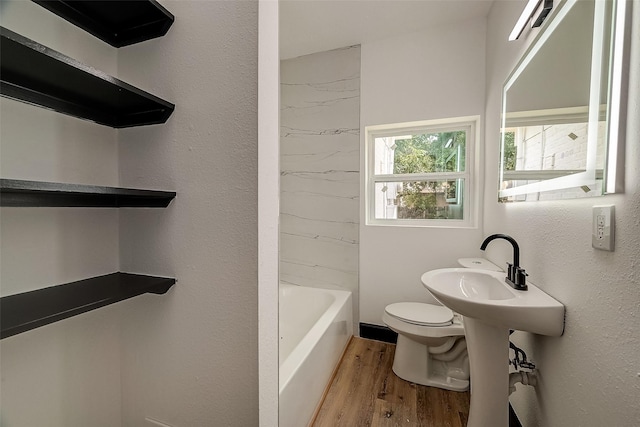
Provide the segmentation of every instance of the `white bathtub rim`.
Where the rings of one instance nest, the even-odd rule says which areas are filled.
[[[347,288],[343,286],[328,283],[324,282],[320,283],[316,286],[317,285],[301,285],[291,281],[284,280],[280,280],[279,285],[282,287],[293,287],[307,289],[313,289],[323,291],[327,290],[330,291],[337,291],[352,292]]]

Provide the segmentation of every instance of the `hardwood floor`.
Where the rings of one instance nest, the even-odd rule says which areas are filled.
[[[398,426],[441,427],[462,427],[466,426],[469,409],[469,392],[461,393],[413,384],[398,378],[392,371],[392,367],[395,345],[376,341],[353,337],[336,372],[326,396],[311,425],[315,427],[366,427]]]

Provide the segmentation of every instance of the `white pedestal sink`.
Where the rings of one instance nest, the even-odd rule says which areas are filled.
[[[513,329],[551,336],[562,336],[564,325],[564,306],[535,286],[528,283],[528,291],[519,291],[512,288],[504,281],[506,273],[465,268],[449,268],[430,271],[422,275],[422,281],[425,286],[441,303],[464,316],[464,324],[469,356],[471,379],[471,400],[468,427],[508,427],[509,371],[508,367],[509,349],[509,330]]]

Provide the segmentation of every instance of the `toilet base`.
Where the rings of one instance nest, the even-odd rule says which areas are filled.
[[[463,369],[458,369],[435,359],[429,354],[427,346],[412,340],[400,334],[397,342],[392,371],[399,377],[407,381],[427,386],[431,386],[453,391],[458,391],[460,392],[469,390],[469,379],[460,379],[455,377],[468,377],[468,373],[463,372]]]

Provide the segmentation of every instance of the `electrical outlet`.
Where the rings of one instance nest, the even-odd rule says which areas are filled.
[[[615,224],[614,205],[608,205],[604,206],[593,206],[593,219],[592,242],[592,247],[596,249],[610,251],[614,251]]]

